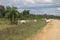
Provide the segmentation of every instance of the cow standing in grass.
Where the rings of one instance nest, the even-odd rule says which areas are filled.
[[[18,24],[25,24],[29,22],[29,20],[18,20]]]
[[[37,20],[35,19],[32,21],[37,22]]]

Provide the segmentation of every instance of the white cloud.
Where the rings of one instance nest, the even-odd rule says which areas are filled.
[[[24,5],[36,4],[35,3],[35,1],[33,0],[24,0]]]
[[[46,4],[51,3],[53,3],[53,0],[24,0],[23,3],[25,5],[30,5],[34,6],[35,5],[39,5],[43,3],[44,4],[48,3]]]
[[[31,3],[35,3],[35,1],[33,0],[24,0],[27,2]]]
[[[53,0],[34,0],[38,3],[53,3]]]
[[[44,2],[48,3],[52,3],[54,1],[52,0],[44,0]]]
[[[60,8],[58,8],[56,9],[60,11]]]

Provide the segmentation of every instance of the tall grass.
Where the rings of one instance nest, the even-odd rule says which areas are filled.
[[[5,26],[2,26],[2,27],[5,27],[5,28],[2,28],[2,30],[0,30],[0,40],[27,40],[25,38],[26,38],[32,35],[33,34],[38,31],[37,30],[39,30],[42,29],[46,25],[46,22],[42,20],[38,20],[38,22],[35,23],[33,23],[32,19],[31,22],[26,24],[20,24],[20,25],[6,25],[6,27]],[[1,26],[0,26],[1,27]],[[10,26],[10,27],[9,26]],[[11,27],[12,26],[12,27]]]

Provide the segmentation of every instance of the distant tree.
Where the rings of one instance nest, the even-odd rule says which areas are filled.
[[[30,11],[31,10],[23,10],[25,11],[21,12],[21,19],[27,19],[29,17]]]
[[[16,7],[9,7],[9,5],[6,9],[6,15],[10,21],[12,25],[13,24],[18,22],[17,21],[19,14]]]
[[[5,15],[5,7],[2,5],[0,5],[0,17],[4,17]]]
[[[29,14],[30,10],[25,10],[21,13],[23,13],[23,15],[29,15],[30,13]]]

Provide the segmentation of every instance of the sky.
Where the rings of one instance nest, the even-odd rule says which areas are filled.
[[[22,10],[26,9],[30,10],[30,13],[35,14],[44,14],[55,15],[60,16],[60,0],[0,0],[0,5],[9,6],[16,6],[17,7],[19,11],[24,11]]]

